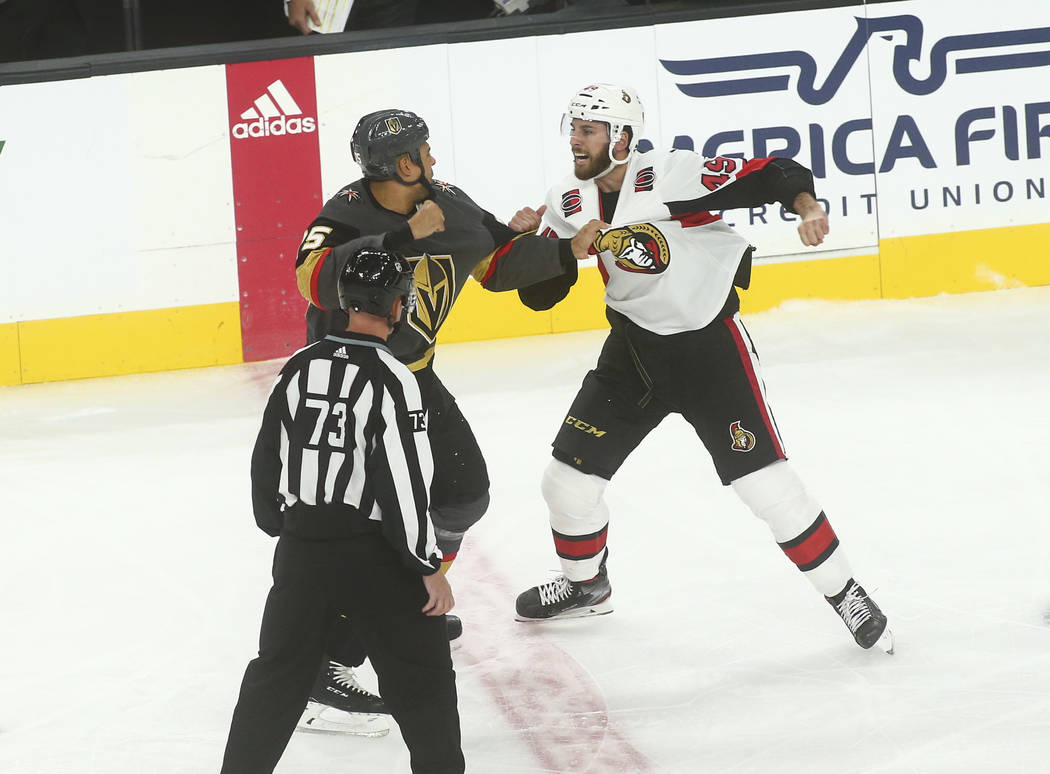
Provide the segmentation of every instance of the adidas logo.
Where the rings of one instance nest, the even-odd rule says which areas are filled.
[[[240,118],[244,120],[235,124],[232,128],[233,138],[240,139],[310,133],[316,131],[316,118],[307,116],[302,117],[302,110],[279,78],[269,85],[264,93],[254,101],[254,106],[241,113]]]
[[[345,346],[342,346],[333,353],[333,357],[345,359],[349,359]]]

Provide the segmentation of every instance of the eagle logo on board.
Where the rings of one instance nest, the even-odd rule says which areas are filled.
[[[600,252],[611,252],[618,268],[633,273],[659,274],[666,270],[670,259],[670,254],[668,244],[663,234],[651,224],[645,223],[611,229],[604,233],[599,233],[594,242],[594,248]]]
[[[729,430],[732,441],[731,447],[733,451],[748,452],[755,448],[756,442],[756,436],[751,432],[741,427],[741,422],[738,420],[731,423]]]
[[[406,320],[410,326],[422,335],[429,343],[433,343],[440,327],[450,312],[454,298],[456,284],[454,263],[450,255],[433,256],[425,253],[421,256],[409,258],[410,262],[414,263],[414,278],[416,290],[416,306],[407,313]]]

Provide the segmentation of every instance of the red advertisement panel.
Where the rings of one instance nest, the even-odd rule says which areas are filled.
[[[226,65],[226,72],[237,243],[243,350],[245,362],[286,356],[305,344],[305,301],[297,290],[294,271],[295,256],[304,231],[321,207],[320,155],[317,134],[317,101],[312,57]]]

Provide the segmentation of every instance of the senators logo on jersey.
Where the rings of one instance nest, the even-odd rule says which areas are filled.
[[[746,452],[752,451],[756,444],[756,436],[751,432],[741,427],[741,422],[738,420],[731,423],[729,430],[732,441],[731,447],[733,451]]]
[[[408,259],[415,264],[414,277],[416,288],[416,306],[406,316],[407,323],[429,341],[433,343],[438,330],[450,311],[454,298],[455,286],[455,267],[452,257],[448,255],[434,256],[425,254]]]
[[[670,251],[665,237],[659,230],[647,223],[643,223],[612,229],[595,237],[594,247],[600,252],[607,251],[612,253],[619,268],[629,272],[640,273],[659,274],[666,270],[670,259]]]

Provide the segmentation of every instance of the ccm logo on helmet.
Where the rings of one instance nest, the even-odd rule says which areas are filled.
[[[562,194],[561,206],[564,216],[568,217],[573,214],[578,213],[582,211],[582,198],[579,189],[573,189]]]

